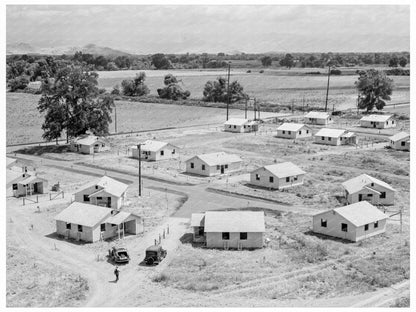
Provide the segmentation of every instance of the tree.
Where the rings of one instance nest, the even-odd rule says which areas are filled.
[[[263,66],[266,67],[271,66],[272,64],[272,58],[269,56],[265,56],[260,59]]]
[[[402,57],[404,56],[400,57],[399,61],[399,65],[402,67],[405,67],[407,65],[407,61],[406,57]]]
[[[386,74],[382,71],[372,69],[365,71],[359,71],[359,77],[355,84],[359,92],[359,100],[358,107],[361,109],[365,109],[370,112],[375,107],[379,110],[383,109],[386,100],[391,100],[391,96],[394,85],[392,79],[388,78]]]
[[[171,100],[185,99],[189,97],[191,93],[187,90],[185,91],[179,86],[177,78],[171,74],[169,74],[164,77],[164,82],[165,88],[161,89],[157,89],[158,94],[160,98],[173,99]]]
[[[97,73],[88,71],[81,67],[67,67],[58,70],[56,76],[53,80],[49,79],[45,79],[42,89],[42,95],[38,104],[38,110],[45,115],[45,120],[42,126],[43,131],[43,138],[49,141],[60,138],[63,130],[66,131],[68,142],[70,137],[75,137],[85,133],[88,129],[96,135],[104,135],[108,134],[108,128],[111,121],[111,114],[114,104],[113,99],[110,95],[100,94],[97,80],[98,76]]]
[[[203,100],[211,102],[222,102],[227,103],[228,99],[227,89],[227,80],[222,77],[218,77],[216,81],[208,81],[205,85],[203,92]],[[230,94],[230,103],[233,103],[243,99],[247,99],[248,95],[244,92],[243,88],[237,81],[233,81],[229,86]]]
[[[9,88],[10,86],[10,91],[13,92],[20,90],[24,90],[27,86],[29,82],[29,79],[25,76],[23,75],[9,80],[8,83]]]
[[[399,59],[395,56],[393,57],[389,60],[389,67],[398,67]]]
[[[121,84],[122,88],[122,92],[124,95],[131,96],[140,96],[147,95],[150,91],[149,89],[144,83],[146,76],[144,72],[140,72],[140,74],[136,74],[136,77],[132,80],[123,80]]]
[[[156,69],[168,69],[172,68],[171,62],[167,59],[165,55],[161,53],[156,54],[152,55],[151,60],[152,65],[155,66]]]
[[[288,67],[286,68],[291,69],[294,65],[294,59],[292,55],[290,54],[286,54],[284,58],[278,63],[282,66]]]

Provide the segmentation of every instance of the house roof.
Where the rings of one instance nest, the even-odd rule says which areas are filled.
[[[330,117],[329,113],[325,112],[318,112],[312,111],[308,113],[303,117],[309,118],[326,119]]]
[[[30,176],[25,179],[18,182],[18,183],[23,185],[25,184],[41,182],[47,182],[47,180],[34,175],[32,176]]]
[[[96,185],[100,187],[106,192],[117,197],[119,197],[125,192],[128,187],[128,185],[118,181],[114,179],[107,176],[104,176],[96,180],[90,182],[83,186],[81,190],[80,190],[75,193],[78,193],[86,189]]]
[[[376,207],[372,205],[366,201],[363,201],[349,205],[332,209],[339,214],[344,218],[349,221],[354,225],[358,227],[370,223],[388,218],[388,216],[382,212]]]
[[[347,130],[341,129],[325,128],[321,128],[315,135],[315,136],[332,137],[336,138],[340,137],[345,134]]]
[[[400,132],[388,138],[392,141],[399,141],[405,139],[410,138],[410,134],[409,134],[405,132]]]
[[[84,137],[76,138],[73,142],[78,144],[85,145],[91,145],[97,142],[97,141],[101,142],[105,142],[103,140],[96,136],[88,136]]]
[[[294,164],[290,162],[285,162],[283,163],[275,164],[264,166],[263,168],[270,172],[279,178],[283,178],[293,176],[300,175],[306,173],[304,171]]]
[[[123,211],[121,211],[117,213],[112,215],[105,220],[106,223],[117,224],[117,225],[122,223],[126,221],[129,217],[133,216],[139,218],[139,217],[131,213]]]
[[[6,167],[8,167],[13,164],[17,162],[17,159],[6,157]]]
[[[215,153],[203,154],[195,156],[187,160],[188,161],[189,161],[195,157],[199,158],[199,159],[205,163],[210,166],[225,164],[237,162],[241,162],[242,160],[238,155],[232,154],[228,154],[224,152],[217,152],[219,153]]]
[[[203,213],[193,213],[191,216],[191,227],[197,227],[204,226],[204,220],[205,214]]]
[[[264,232],[265,230],[264,211],[206,211],[205,214],[205,232]]]
[[[357,135],[353,132],[348,131],[342,135],[342,137],[346,137],[347,138],[356,136]]]
[[[6,182],[7,184],[12,182],[19,178],[23,178],[23,174],[24,173],[11,170],[6,170]]]
[[[108,208],[99,206],[81,203],[77,202],[74,202],[57,215],[54,219],[60,221],[81,225],[89,227],[93,227],[99,223],[100,223],[110,214],[112,210]]]
[[[308,127],[304,124],[294,123],[284,123],[278,127],[277,130],[292,131],[298,131],[304,127]]]
[[[394,116],[391,115],[367,115],[369,116],[365,116],[360,119],[362,121],[367,121],[380,122],[384,122],[388,120]]]
[[[342,186],[351,194],[355,193],[360,190],[372,183],[377,184],[385,188],[390,190],[395,191],[389,184],[366,174],[361,175],[353,178],[342,183]]]
[[[248,119],[238,118],[231,118],[227,120],[224,124],[225,125],[236,125],[241,126],[249,122],[249,120]]]
[[[154,152],[158,151],[167,145],[172,145],[169,143],[160,141],[152,140],[147,140],[141,144],[141,150],[145,151],[149,151]],[[130,148],[134,149],[137,149],[137,145],[135,145]]]

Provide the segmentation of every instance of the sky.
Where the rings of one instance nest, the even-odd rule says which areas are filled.
[[[103,6],[83,5],[6,5],[6,44],[25,43],[41,48],[58,47],[79,47],[91,43],[138,54],[165,53],[238,52],[253,53],[282,52],[373,52],[410,51],[410,7],[405,5],[353,5],[349,6],[331,5],[327,6],[311,5],[240,5],[236,6],[202,5],[195,6],[185,5],[167,6],[135,5],[107,5]]]

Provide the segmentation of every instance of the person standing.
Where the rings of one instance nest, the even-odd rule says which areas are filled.
[[[117,265],[114,271],[114,275],[115,273],[116,278],[115,282],[118,282],[119,278],[119,272],[120,272],[118,268],[118,267]]]

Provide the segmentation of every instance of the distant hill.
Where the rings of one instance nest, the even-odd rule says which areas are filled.
[[[46,47],[42,48],[36,47],[26,43],[16,43],[14,44],[7,44],[6,49],[6,54],[10,55],[13,54],[34,54],[57,55],[67,54],[71,55],[78,51],[88,54],[108,56],[128,56],[132,54],[126,52],[114,49],[108,47],[104,47],[98,46],[94,44],[88,44],[82,47]]]

